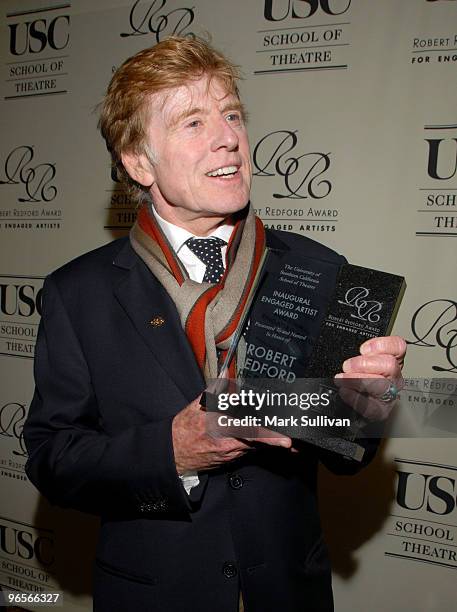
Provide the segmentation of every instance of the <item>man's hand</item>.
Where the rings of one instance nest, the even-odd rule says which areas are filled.
[[[214,413],[205,413],[200,404],[201,397],[198,397],[175,416],[173,420],[172,429],[173,442],[175,461],[178,473],[182,475],[185,471],[211,469],[238,458],[255,447],[247,441],[243,441],[237,438],[212,435],[210,424],[207,420],[218,416]],[[255,442],[261,442],[272,445],[290,448],[292,443],[289,438],[276,433],[275,437],[255,437]]]
[[[367,418],[371,420],[383,420],[388,417],[395,401],[387,402],[380,399],[392,383],[398,391],[404,387],[404,382],[401,372],[406,351],[406,342],[400,336],[390,336],[370,339],[360,346],[360,355],[346,360],[343,364],[343,373],[337,374],[336,378],[341,380],[340,393],[343,400]]]

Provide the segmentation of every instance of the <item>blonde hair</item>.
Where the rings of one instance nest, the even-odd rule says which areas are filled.
[[[105,96],[101,104],[100,116],[98,125],[112,159],[113,166],[117,171],[118,178],[130,188],[132,196],[140,200],[147,190],[132,179],[128,174],[121,161],[121,153],[126,152],[144,153],[153,162],[154,153],[146,144],[144,138],[147,119],[147,103],[151,95],[172,88],[178,87],[207,75],[210,80],[216,78],[222,82],[228,94],[233,94],[239,98],[237,82],[240,78],[238,67],[202,39],[172,36],[152,47],[143,50],[126,60],[115,72],[110,82]]]

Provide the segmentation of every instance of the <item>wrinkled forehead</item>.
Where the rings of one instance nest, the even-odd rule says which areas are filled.
[[[234,92],[229,91],[225,83],[216,77],[212,78],[205,76],[197,80],[191,80],[180,86],[167,89],[151,95],[149,99],[149,116],[156,115],[160,115],[166,125],[173,125],[180,116],[190,113],[193,109],[207,111],[214,105],[225,106],[230,103],[239,104],[239,100],[238,95]]]

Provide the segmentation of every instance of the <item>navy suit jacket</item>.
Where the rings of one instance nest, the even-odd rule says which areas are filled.
[[[304,444],[299,454],[268,446],[201,476],[201,484],[187,496],[175,468],[171,430],[173,417],[204,390],[204,380],[182,328],[175,306],[164,289],[132,249],[127,239],[120,239],[75,260],[47,277],[43,294],[43,313],[36,350],[36,389],[24,431],[29,457],[26,470],[30,479],[51,502],[102,516],[95,570],[94,609],[99,611],[236,612],[240,586],[247,612],[294,611],[327,612],[333,610],[330,565],[321,533],[316,496],[316,477],[319,458],[337,472],[352,473],[361,466]],[[342,263],[343,258],[322,245],[298,235],[268,231],[268,243],[273,247],[298,249],[307,255]],[[149,322],[159,315],[165,324],[155,327]],[[375,451],[369,449],[367,461]]]

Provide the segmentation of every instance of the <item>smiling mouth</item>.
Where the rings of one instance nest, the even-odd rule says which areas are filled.
[[[230,178],[234,176],[238,171],[238,167],[236,166],[224,166],[226,167],[221,167],[210,172],[206,173],[206,176],[211,177],[217,177]]]

